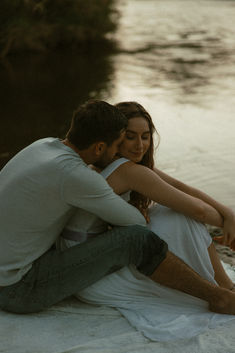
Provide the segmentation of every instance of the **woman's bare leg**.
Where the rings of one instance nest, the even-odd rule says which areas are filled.
[[[212,242],[208,249],[208,251],[210,258],[214,271],[215,275],[214,277],[219,286],[220,286],[227,289],[232,289],[234,284],[233,283],[226,273],[220,260],[219,256],[213,243]]]

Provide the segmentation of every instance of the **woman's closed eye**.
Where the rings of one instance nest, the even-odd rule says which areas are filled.
[[[135,136],[133,135],[126,134],[125,138],[126,136],[126,139],[130,140],[134,140],[135,138]]]
[[[138,135],[134,134],[127,133],[125,137],[129,140],[134,140],[137,136]],[[147,133],[141,136],[142,141],[143,140],[149,140],[150,136],[150,133]]]
[[[149,140],[150,138],[150,133],[145,133],[147,134],[142,135],[142,139],[145,140]]]

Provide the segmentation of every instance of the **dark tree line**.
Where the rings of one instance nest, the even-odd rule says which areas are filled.
[[[14,52],[31,51],[41,52],[61,48],[83,48],[105,41],[107,34],[115,30],[117,22],[117,13],[114,9],[114,0],[0,0],[0,56],[4,57],[10,53]]]

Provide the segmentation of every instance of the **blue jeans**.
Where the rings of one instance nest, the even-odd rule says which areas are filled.
[[[0,289],[0,308],[6,311],[23,314],[41,311],[85,288],[102,278],[104,276],[130,264],[135,264],[139,271],[148,276],[152,274],[158,266],[165,258],[167,250],[167,244],[156,235],[146,228],[141,226],[130,226],[128,227],[115,227],[111,230],[96,237],[86,242],[70,248],[62,252],[55,249],[49,251],[44,254],[34,262],[32,267],[26,275],[18,282],[12,285]]]

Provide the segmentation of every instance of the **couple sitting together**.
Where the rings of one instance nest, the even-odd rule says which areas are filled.
[[[31,313],[43,310],[74,294],[81,300],[89,303],[106,305],[117,308],[131,324],[151,339],[164,340],[194,336],[207,327],[235,319],[235,291],[234,284],[223,268],[204,223],[223,228],[223,236],[216,240],[235,251],[235,215],[232,210],[214,200],[203,192],[184,184],[155,168],[153,159],[155,130],[151,117],[141,105],[135,102],[124,102],[112,105],[102,101],[92,100],[79,107],[74,113],[70,128],[64,140],[49,138],[38,140],[18,153],[0,172],[0,309],[15,313]]]

